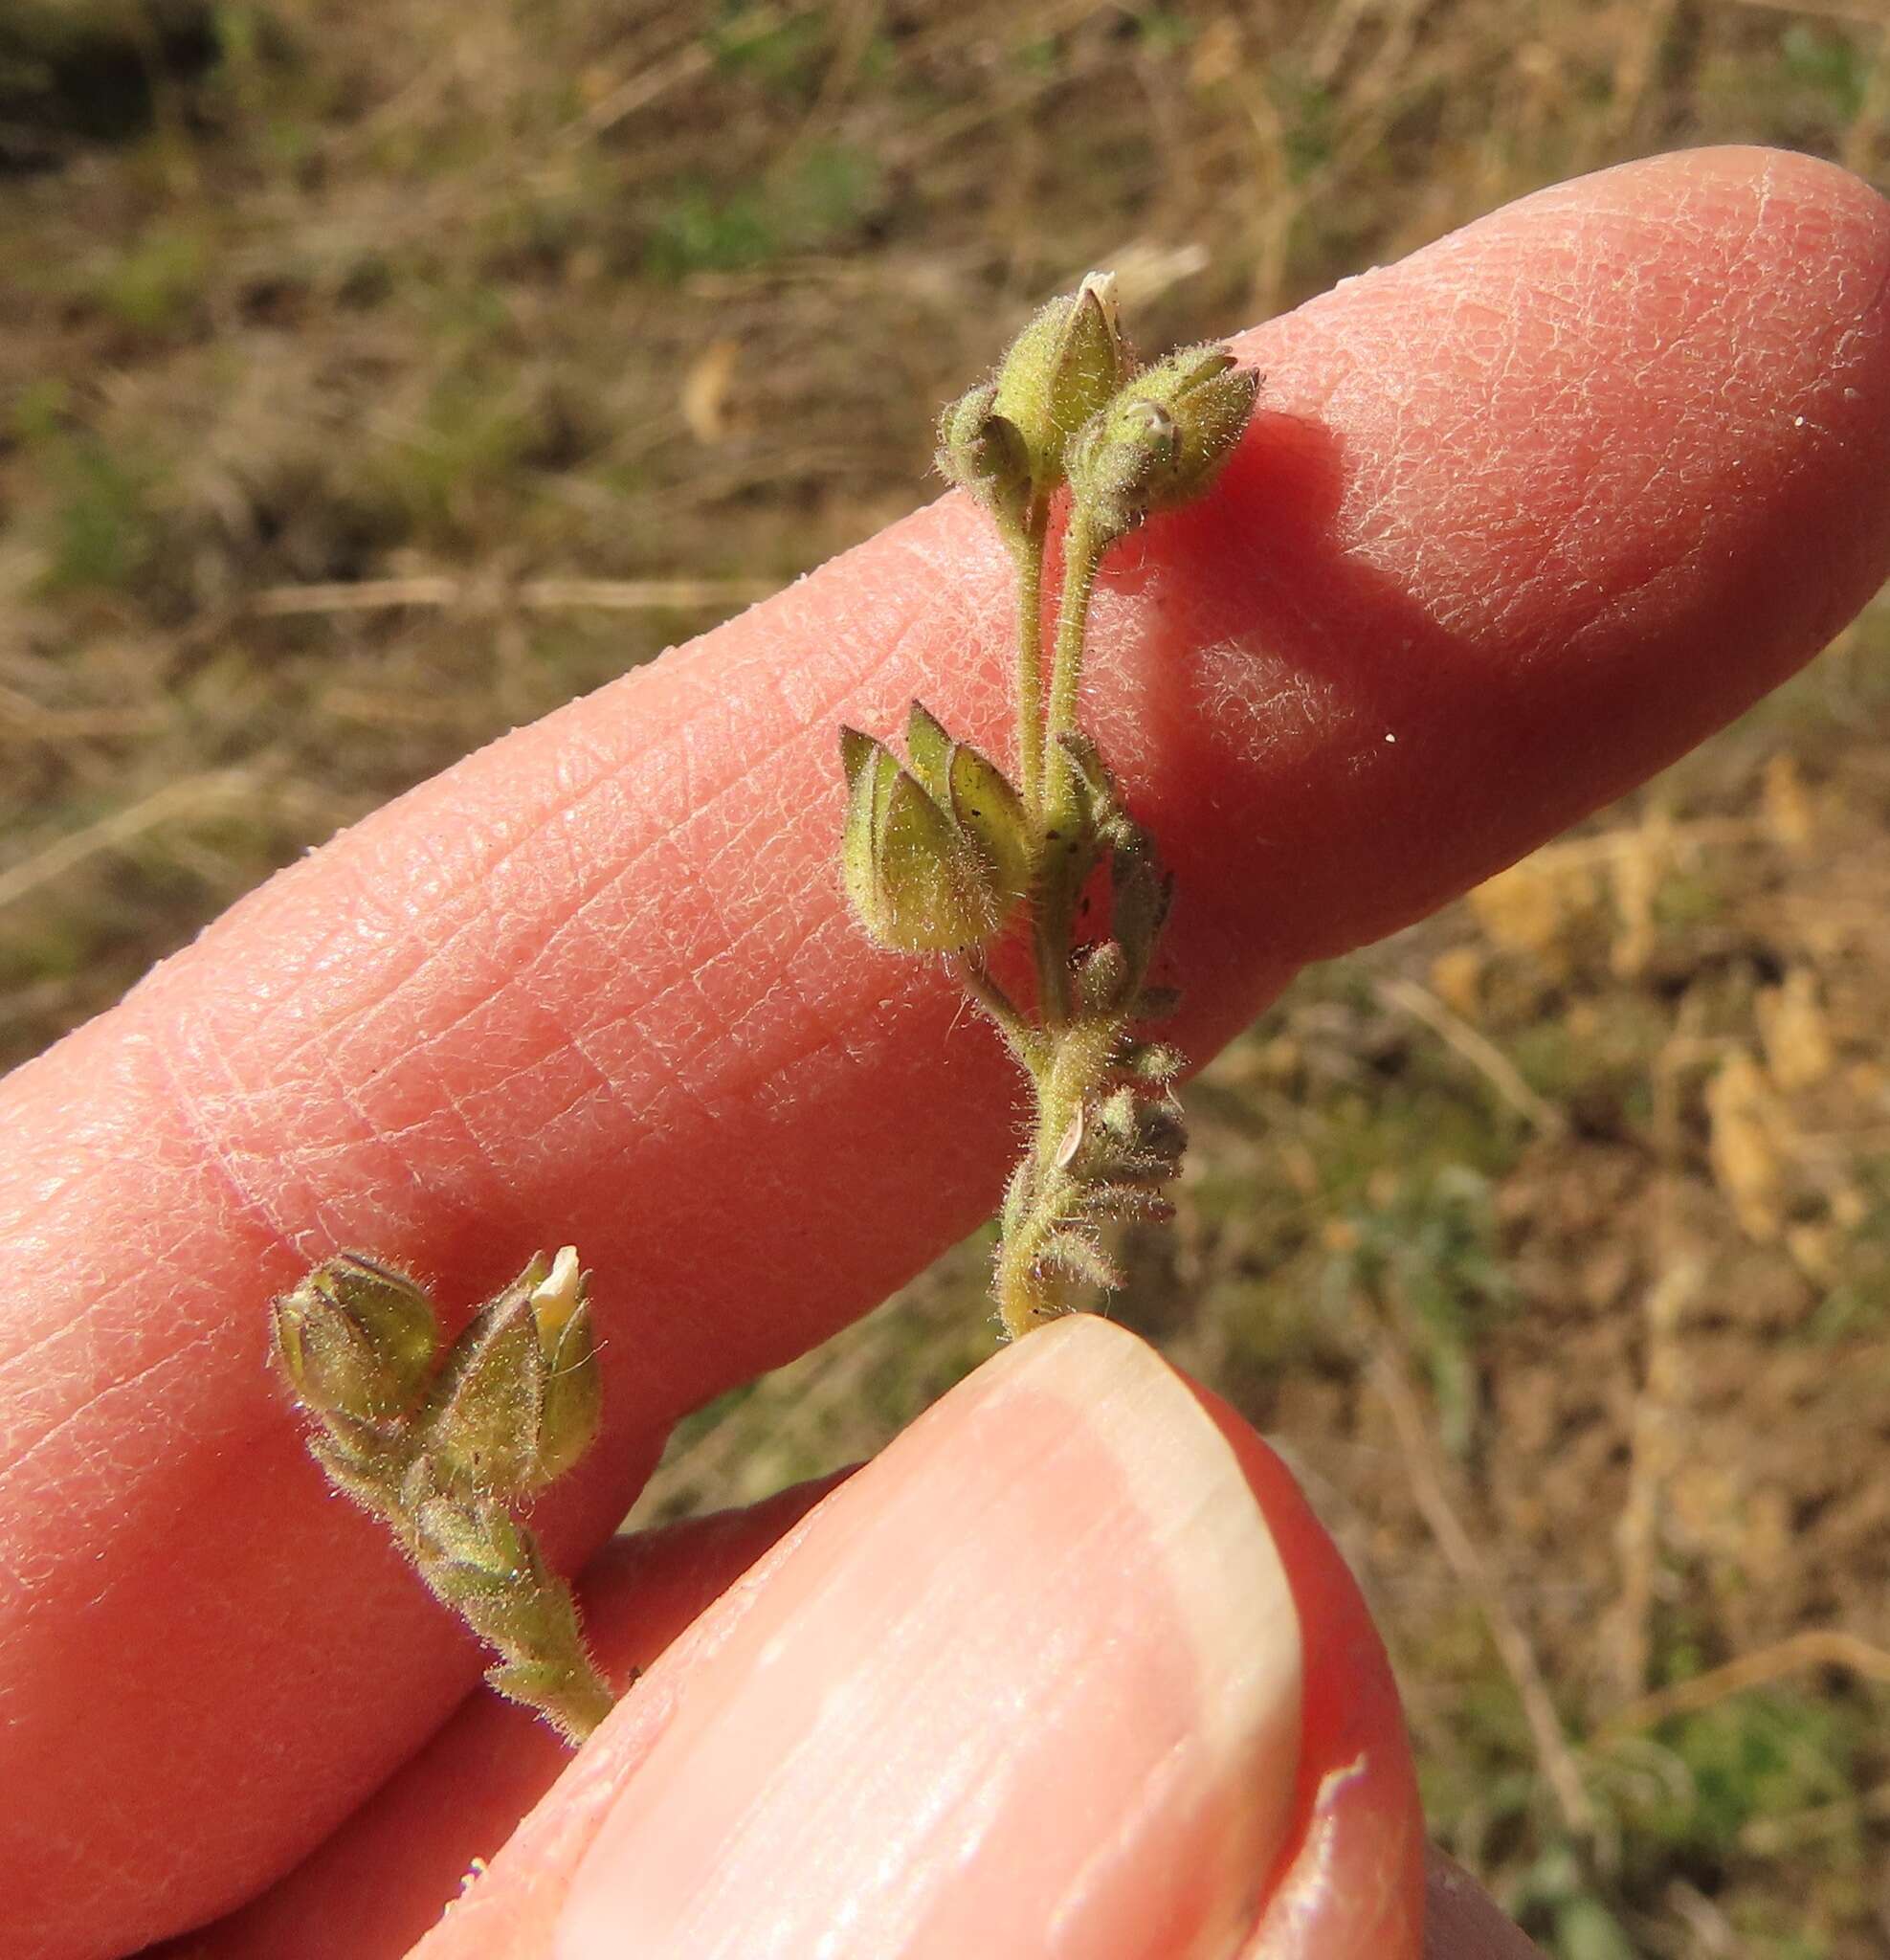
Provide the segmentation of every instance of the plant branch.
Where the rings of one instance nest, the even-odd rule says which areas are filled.
[[[1064,575],[1060,598],[1048,708],[1043,736],[1043,767],[1047,799],[1055,821],[1061,819],[1070,767],[1061,758],[1061,739],[1075,730],[1090,605],[1103,549],[1093,528],[1079,510],[1073,514],[1064,538]]]
[[[981,949],[973,949],[949,956],[947,964],[966,992],[1001,1033],[1015,1058],[1034,1078],[1043,1065],[1043,1040],[990,973]]]
[[[1039,826],[1042,818],[1042,605],[1049,510],[1046,499],[1033,499],[1020,532],[1014,534],[1013,548],[1018,573],[1018,639],[1016,674],[1020,793],[1026,815],[1033,826]]]
[[[496,1689],[544,1714],[571,1742],[581,1741],[607,1714],[615,1697],[588,1653],[570,1589],[545,1563],[534,1534],[507,1506],[544,1488],[582,1455],[595,1436],[600,1390],[586,1288],[573,1248],[552,1259],[537,1257],[446,1346],[429,1297],[406,1273],[363,1255],[345,1253],[322,1263],[273,1305],[274,1356],[299,1406],[315,1420],[306,1445],[333,1486],[385,1525],[427,1586],[500,1656],[486,1678]]]
[[[945,410],[940,425],[939,468],[988,511],[1011,548],[1018,578],[1015,703],[1020,783],[1015,786],[916,702],[907,721],[905,762],[870,734],[844,728],[839,748],[850,798],[841,852],[843,880],[858,922],[877,943],[898,951],[942,954],[972,1001],[998,1029],[1030,1080],[1034,1110],[1028,1149],[1010,1179],[1002,1208],[993,1284],[1004,1332],[1013,1338],[1069,1306],[1068,1288],[1123,1283],[1100,1234],[1106,1220],[1171,1216],[1164,1189],[1178,1169],[1186,1135],[1167,1087],[1184,1064],[1174,1051],[1137,1037],[1137,1023],[1160,1016],[1167,991],[1145,985],[1172,894],[1150,835],[1134,821],[1078,715],[1091,603],[1104,553],[1152,512],[1189,503],[1206,489],[1246,427],[1258,381],[1220,346],[1193,346],[1141,371],[1118,326],[1113,281],[1095,274],[1033,317],[994,372]],[[1066,486],[1070,508],[1047,689],[1043,649],[1048,511]],[[988,954],[1026,921],[1034,969],[1034,998],[1021,1007],[990,975]],[[1107,869],[1106,923],[1091,924],[1084,898]]]

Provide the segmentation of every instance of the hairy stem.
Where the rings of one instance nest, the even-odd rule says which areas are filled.
[[[1041,666],[1042,607],[1049,509],[1047,500],[1038,497],[1031,501],[1022,531],[1012,541],[1018,574],[1018,656],[1016,676],[1021,802],[1033,825],[1040,824],[1042,798],[1042,677]]]
[[[501,1658],[485,1675],[494,1689],[545,1716],[569,1742],[581,1742],[599,1725],[617,1698],[589,1655],[569,1586],[546,1567],[529,1526],[445,1478],[411,1435],[376,1433],[364,1427],[352,1435],[311,1435],[308,1446],[335,1487],[385,1524],[428,1588]]]
[[[997,1028],[1016,1059],[1034,1080],[1044,1065],[1044,1040],[990,973],[981,949],[972,949],[948,957],[947,966],[970,998]]]
[[[907,725],[908,770],[883,742],[848,727],[839,746],[849,799],[840,860],[848,896],[869,936],[891,949],[940,954],[1028,1074],[1035,1109],[1028,1149],[1010,1179],[1000,1215],[995,1284],[1004,1330],[1012,1338],[1074,1304],[1072,1288],[1123,1284],[1104,1235],[1111,1221],[1165,1219],[1187,1137],[1168,1087],[1185,1065],[1176,1051],[1135,1032],[1172,1009],[1172,989],[1147,984],[1174,891],[1151,836],[1129,813],[1101,749],[1078,723],[1091,608],[1103,555],[1153,512],[1176,509],[1203,494],[1249,423],[1258,381],[1224,346],[1189,346],[1143,368],[1118,326],[1112,280],[1098,274],[1033,316],[993,372],[947,407],[940,422],[939,468],[989,513],[1007,543],[1018,582],[1014,694],[1019,781],[1014,785],[916,703]],[[1056,616],[1046,650],[1049,514],[1067,493]],[[1026,938],[1035,985],[1013,994],[990,971],[1023,956]]]
[[[1048,706],[1042,732],[1041,776],[1043,815],[1037,829],[1038,873],[1034,900],[1034,945],[1040,1009],[1046,1031],[1053,1035],[1070,1019],[1069,963],[1076,917],[1089,860],[1068,759],[1060,738],[1074,731],[1087,632],[1087,615],[1102,550],[1091,527],[1079,515],[1073,517],[1064,540],[1064,575],[1058,609]]]
[[[1094,530],[1078,510],[1072,518],[1064,539],[1064,572],[1043,738],[1043,763],[1046,801],[1052,824],[1061,821],[1070,805],[1069,765],[1062,757],[1060,738],[1075,731],[1090,605],[1103,548]]]
[[[1123,1015],[1082,1015],[1067,1023],[1054,1037],[1049,1064],[1034,1077],[1036,1108],[1029,1148],[1007,1199],[994,1275],[994,1290],[1005,1332],[1013,1339],[1060,1311],[1052,1281],[1039,1265],[1047,1241],[1059,1228],[1076,1223],[1083,1186],[1068,1168],[1080,1140],[1086,1107],[1128,1031]]]

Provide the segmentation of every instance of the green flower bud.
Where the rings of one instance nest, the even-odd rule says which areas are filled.
[[[1123,1059],[1123,1066],[1136,1080],[1165,1088],[1187,1070],[1187,1060],[1180,1051],[1165,1044],[1138,1042],[1131,1045]]]
[[[1077,993],[1084,1012],[1095,1014],[1110,1014],[1120,1012],[1132,977],[1127,957],[1122,945],[1111,939],[1085,948],[1074,964],[1074,976]]]
[[[580,1273],[575,1248],[562,1247],[545,1282],[534,1291],[531,1302],[545,1368],[544,1397],[541,1415],[538,1481],[553,1481],[581,1458],[596,1436],[601,1416],[602,1384],[584,1275]]]
[[[1036,313],[1013,344],[998,370],[992,408],[996,416],[1011,424],[1019,434],[1034,494],[1046,497],[1063,478],[1066,445],[1078,430],[1107,405],[1133,373],[1133,358],[1121,334],[1117,319],[1113,277],[1092,273],[1074,294],[1054,300]]]
[[[987,381],[948,406],[941,419],[936,465],[943,476],[969,493],[1006,527],[1020,527],[1032,492],[1030,457],[1017,427],[993,410],[997,384]]]
[[[841,730],[842,759],[851,792],[842,851],[843,879],[850,902],[868,935],[889,948],[910,951],[950,951],[986,942],[998,930],[1025,889],[1022,812],[1012,787],[981,757],[951,741],[922,708],[915,712],[915,767],[929,782],[902,768],[885,746],[850,728]]]
[[[1250,417],[1259,383],[1256,374],[1237,368],[1226,348],[1209,345],[1181,350],[1139,375],[1081,430],[1070,446],[1066,464],[1077,509],[1101,543],[1118,539],[1151,512],[1177,507],[1203,493],[1235,446]]]
[[[522,1496],[545,1486],[579,1459],[596,1435],[601,1386],[585,1286],[574,1248],[565,1247],[549,1264],[540,1256],[474,1320],[450,1353],[430,1430],[434,1459],[454,1481],[490,1495]]]
[[[543,1398],[543,1363],[528,1299],[515,1285],[476,1317],[455,1346],[447,1362],[447,1392],[431,1423],[437,1460],[453,1480],[481,1492],[515,1494],[530,1486]]]
[[[439,1347],[439,1330],[429,1298],[406,1274],[357,1253],[345,1253],[315,1266],[295,1289],[273,1303],[274,1354],[299,1399],[318,1416],[369,1423],[394,1422],[416,1409],[426,1392]]]
[[[1114,860],[1112,916],[1114,929],[1138,978],[1146,971],[1172,902],[1173,878],[1152,861],[1149,852],[1119,851]]]

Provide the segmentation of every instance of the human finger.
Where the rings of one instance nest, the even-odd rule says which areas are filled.
[[[765,1951],[894,1960],[974,1953],[1031,1960],[1417,1960],[1423,1866],[1414,1778],[1387,1661],[1345,1567],[1274,1457],[1235,1414],[1190,1386],[1132,1334],[1080,1315],[1027,1338],[978,1370],[812,1513],[657,1664],[414,1956],[421,1960],[612,1960],[627,1954],[725,1960]]]
[[[457,1894],[462,1878],[498,1849],[571,1760],[567,1747],[540,1719],[517,1704],[476,1691],[427,1743],[300,1864],[245,1907],[149,1956],[157,1960],[398,1960]],[[620,1684],[646,1668],[838,1481],[831,1477],[791,1487],[755,1505],[614,1539],[588,1569],[578,1591],[589,1644],[605,1677]]]

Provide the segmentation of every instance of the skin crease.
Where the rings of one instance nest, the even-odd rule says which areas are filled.
[[[363,1242],[412,1262],[456,1303],[491,1291],[545,1240],[575,1239],[598,1274],[609,1434],[542,1519],[554,1559],[593,1547],[621,1514],[677,1412],[803,1348],[875,1302],[989,1209],[1006,1157],[1013,1090],[994,1046],[933,969],[875,955],[844,920],[831,861],[840,805],[833,724],[890,727],[914,691],[965,733],[996,739],[1010,604],[1000,551],[977,514],[948,499],[684,651],[470,760],[270,883],[107,1014],[0,1085],[0,1239],[15,1281],[0,1332],[0,1788],[33,1793],[0,1818],[0,1951],[55,1960],[117,1953],[237,1903],[302,1856],[448,1713],[478,1661],[362,1517],[327,1501],[264,1367],[264,1302],[317,1254]],[[1213,499],[1129,544],[1098,602],[1092,723],[1180,880],[1172,966],[1190,1001],[1177,1036],[1198,1058],[1245,1022],[1299,965],[1415,917],[1679,753],[1804,660],[1865,600],[1889,563],[1890,212],[1855,179],[1800,157],[1725,150],[1649,162],[1536,196],[1238,342],[1268,377],[1259,418]]]

